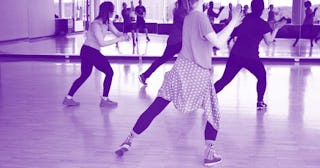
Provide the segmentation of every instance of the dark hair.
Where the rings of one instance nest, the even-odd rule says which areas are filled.
[[[114,6],[112,2],[108,1],[105,2],[104,1],[101,5],[100,3],[99,9],[99,13],[97,17],[94,19],[102,19],[104,25],[105,24],[109,24],[109,18],[112,13],[114,10]]]
[[[304,6],[307,8],[311,7],[311,5],[312,5],[310,1],[306,1],[305,3],[304,1]]]
[[[122,5],[122,7],[127,7],[127,6],[126,2],[123,2]]]
[[[210,1],[209,4],[209,8],[213,8],[214,5],[213,1]]]
[[[251,5],[252,14],[255,16],[259,17],[261,16],[264,9],[264,1],[262,0],[252,0]]]

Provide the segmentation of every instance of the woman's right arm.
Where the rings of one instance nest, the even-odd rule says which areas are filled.
[[[235,27],[237,27],[241,22],[243,18],[243,14],[241,12],[241,6],[237,6],[236,9],[233,10],[232,15],[232,19],[228,25],[222,30],[219,33],[211,32],[206,35],[205,38],[218,48],[222,48],[227,45],[227,40],[228,40],[231,34]]]
[[[117,37],[111,40],[106,40],[105,42],[103,34],[101,29],[102,29],[100,25],[97,23],[92,23],[91,26],[94,36],[96,39],[100,47],[103,47],[111,45],[116,43],[122,41],[126,40],[126,37],[124,36]]]

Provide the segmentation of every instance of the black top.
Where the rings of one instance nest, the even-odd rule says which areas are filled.
[[[268,17],[267,21],[269,22],[270,21],[275,21],[275,15],[274,11],[269,11],[268,13]]]
[[[131,9],[129,8],[125,8],[127,9],[123,9],[121,12],[122,16],[124,20],[125,25],[126,24],[130,24],[131,22],[130,13]]]
[[[213,18],[217,18],[219,15],[213,11],[213,8],[209,8],[207,12],[208,18],[209,16],[210,21],[213,21],[215,19]]]
[[[187,11],[183,8],[177,8],[173,10],[173,25],[170,33],[167,42],[169,45],[177,44],[182,42],[182,30],[184,19],[187,14]]]
[[[313,25],[314,17],[315,16],[315,12],[312,11],[311,8],[307,8],[305,11],[305,18],[303,24],[306,25]]]
[[[262,39],[263,39],[263,35],[269,32],[272,32],[272,30],[267,22],[259,17],[257,17],[251,14],[248,14],[243,20],[243,21],[235,30],[235,34],[237,37],[237,39],[232,49],[231,50],[231,56],[234,55],[244,58],[256,59],[259,58],[259,45]]]
[[[144,15],[143,17],[144,13],[146,13],[146,10],[144,6],[137,6],[135,9],[135,11],[137,15],[137,19],[143,19]]]

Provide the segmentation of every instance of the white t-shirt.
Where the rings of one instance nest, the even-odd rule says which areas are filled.
[[[201,12],[197,11],[191,11],[185,18],[183,26],[182,39],[182,48],[178,56],[182,56],[189,60],[193,61],[200,66],[207,69],[211,69],[212,67],[211,63],[212,53],[212,49],[213,45],[205,38],[206,35],[214,31],[210,23],[209,19],[207,15]]]

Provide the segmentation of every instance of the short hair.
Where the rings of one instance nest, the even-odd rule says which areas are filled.
[[[310,1],[306,1],[305,3],[304,1],[304,6],[307,8],[312,6],[312,5]]]
[[[262,0],[252,0],[251,4],[251,8],[252,14],[259,17],[261,16],[264,9],[264,1]]]

